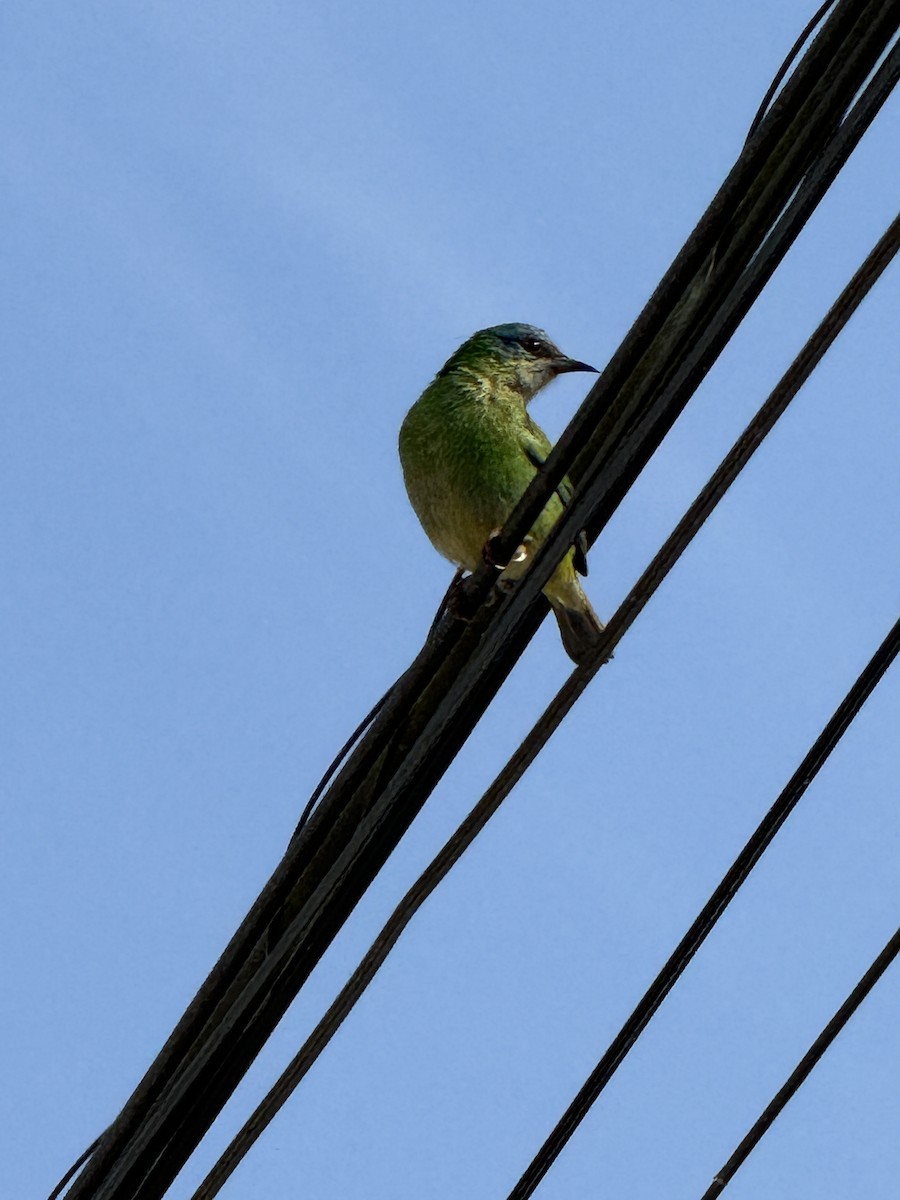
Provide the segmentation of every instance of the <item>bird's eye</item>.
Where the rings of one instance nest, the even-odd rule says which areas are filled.
[[[525,337],[519,342],[523,349],[536,356],[542,355],[546,352],[543,344],[537,337]]]

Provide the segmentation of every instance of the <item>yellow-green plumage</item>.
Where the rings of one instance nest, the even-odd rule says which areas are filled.
[[[400,432],[400,454],[406,486],[413,507],[433,545],[449,560],[472,572],[482,560],[485,544],[502,526],[551,448],[548,438],[527,413],[527,403],[544,384],[561,372],[593,369],[562,354],[542,331],[518,323],[479,331],[456,352],[407,414]],[[603,628],[577,580],[575,549],[568,552],[543,590],[556,613],[566,651],[577,662],[585,661]],[[505,570],[506,577],[514,578],[525,570],[532,555],[558,519],[564,502],[554,493],[516,558]]]

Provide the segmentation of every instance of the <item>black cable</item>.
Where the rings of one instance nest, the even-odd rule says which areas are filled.
[[[291,841],[298,836],[306,824],[319,799],[343,762],[363,734],[384,707],[388,703],[398,684],[394,683],[381,697],[360,722],[337,753],[312,793],[303,810],[296,826]]]
[[[347,756],[381,711],[391,700],[402,686],[407,673],[403,674],[383,695],[360,722],[337,753],[312,793],[303,810],[296,826],[291,840],[297,838],[309,819],[318,801]],[[456,573],[446,593],[439,606],[428,637],[437,636],[441,621],[447,611],[449,603],[463,574],[461,567]],[[52,1196],[47,1200],[55,1200]]]
[[[78,1200],[161,1196],[189,1145],[196,1144],[362,892],[429,794],[543,618],[546,608],[530,589],[517,601],[518,591],[482,625],[453,622],[421,653],[415,680],[391,698],[324,796],[145,1076],[71,1189]],[[825,144],[836,113],[844,111],[897,27],[897,0],[840,0],[606,371],[534,487],[530,488],[504,534],[520,541],[581,445],[601,430],[629,424],[645,402],[627,391],[634,373],[687,296],[724,227],[748,204],[747,237],[734,239],[716,286],[754,254],[763,238],[759,222],[770,223],[795,191],[812,155]],[[614,454],[616,478],[635,477],[665,431],[659,420],[637,450]],[[877,111],[876,97],[870,90],[854,108],[863,126]],[[291,892],[299,888],[305,898],[295,916],[280,918]],[[678,347],[670,337],[656,363],[671,363]],[[479,585],[489,591],[494,577],[484,572]],[[665,417],[670,425],[680,409],[673,405]]]
[[[900,928],[893,935],[808,1051],[719,1172],[703,1196],[701,1200],[715,1200],[721,1193],[809,1075],[878,981],[900,952]]]
[[[835,0],[825,0],[807,24],[789,51],[777,72],[758,109],[751,123],[747,136],[748,141],[753,137],[766,115],[779,87],[805,44],[822,21],[829,10],[834,6]]]
[[[508,1200],[524,1200],[531,1196],[567,1142],[593,1105],[758,861],[891,663],[900,649],[900,623],[898,619],[779,796],[708,901],[627,1020],[509,1195]]]
[[[900,43],[895,45],[842,123],[835,130],[826,149],[818,156],[738,282],[723,296],[721,284],[707,287],[696,310],[703,314],[702,329],[695,343],[685,351],[662,378],[630,429],[620,435],[615,453],[595,467],[592,474],[579,475],[580,458],[571,473],[578,476],[575,496],[536,555],[533,566],[508,599],[505,607],[526,606],[553,571],[553,563],[582,527],[593,543],[630,487],[631,474],[622,467],[637,453],[637,447],[650,441],[657,443],[692,394],[761,290],[895,86],[900,76]],[[717,270],[727,276],[730,259],[741,254],[748,235],[732,230],[729,248]],[[479,653],[487,654],[487,638]]]
[[[294,836],[281,863],[239,927],[144,1076],[112,1124],[92,1142],[58,1184],[49,1200],[54,1200],[79,1167],[88,1163],[83,1173],[67,1194],[71,1197],[93,1197],[96,1182],[152,1108],[162,1091],[201,1044],[205,1029],[240,977],[241,971],[288,892],[291,880],[304,862],[318,850],[324,831],[314,831],[316,793],[302,832],[302,839]],[[381,742],[389,741],[392,727],[408,713],[415,697],[458,630],[458,623],[452,622],[435,637],[434,630],[413,663],[378,702],[378,717],[363,743],[355,748],[349,764],[357,760],[363,766],[381,750]],[[374,745],[368,744],[374,733]]]
[[[744,143],[748,144],[760,127],[781,85],[804,46],[825,17],[829,10],[833,8],[835,0],[825,0],[804,28],[789,51],[775,75],[752,120]],[[710,269],[714,267],[730,244],[730,231],[726,230],[720,242],[716,247],[711,260]]]
[[[81,1154],[69,1168],[48,1196],[48,1200],[58,1200],[69,1183],[96,1150],[103,1136],[101,1133]]]
[[[760,223],[770,229],[796,190],[813,160],[822,155],[836,125],[897,30],[898,6],[890,0],[873,0],[869,3],[840,0],[771,107],[624,340],[548,456],[541,471],[528,488],[494,543],[498,561],[508,561],[537,519],[550,494],[573,469],[572,458],[597,436],[597,413],[603,413],[602,434],[621,433],[631,417],[622,393],[634,389],[634,376],[647,371],[646,359],[660,335],[681,324],[697,290],[705,294],[706,308],[714,312],[716,296],[705,287],[708,263],[725,231],[733,228],[737,214],[754,215],[753,246],[745,255],[746,262],[759,257]],[[759,203],[785,175],[785,162],[795,142],[800,144],[803,166],[798,168],[796,153],[787,188],[779,189],[775,204]],[[871,87],[867,102],[853,105],[858,116],[864,116],[874,100],[874,112],[881,106]],[[487,589],[493,576],[483,567],[474,575]],[[724,267],[720,273],[720,288],[728,284]],[[837,86],[839,73],[847,90]],[[534,566],[525,578],[535,577]]]
[[[293,1059],[206,1176],[191,1200],[212,1200],[321,1054],[376,974],[416,912],[452,868],[485,825],[549,739],[597,669],[627,631],[797,393],[900,248],[900,218],[899,214],[851,279],[777,385],[612,618],[604,644],[598,648],[596,667],[576,670],[481,799],[400,901],[360,964]]]
[[[134,1178],[155,1158],[144,1185],[129,1194],[144,1200],[161,1195],[170,1168],[185,1152],[174,1148],[174,1140],[194,1145],[201,1120],[205,1129],[212,1115],[229,1095],[246,1066],[263,1043],[310,969],[385,857],[387,844],[393,845],[458,748],[525,643],[515,640],[527,628],[526,643],[534,628],[534,608],[537,565],[522,583],[517,618],[504,625],[499,612],[466,666],[451,678],[449,690],[422,732],[405,749],[366,817],[356,823],[348,847],[330,861],[324,875],[230,1009],[229,1019],[210,1034],[201,1055],[182,1071],[157,1119],[151,1118],[131,1159]],[[891,84],[893,64],[857,102],[843,132],[832,137],[832,149],[791,208],[791,220],[778,220],[785,232],[766,259],[758,254],[751,266],[759,289],[867,124],[876,114]],[[849,103],[830,90],[839,81],[854,94],[873,63],[880,38],[896,32],[899,6],[873,2],[855,7],[859,45],[845,48],[836,67],[836,76],[810,93],[820,121],[830,125]],[[777,199],[798,170],[805,171],[815,125],[803,110],[799,132],[791,127],[792,147],[779,162],[775,189],[762,193],[760,212],[780,210],[783,201]],[[657,418],[650,435],[634,434],[643,446],[656,445],[680,408],[670,408],[665,418]],[[163,1120],[168,1124],[173,1148],[163,1161],[157,1146]],[[730,258],[750,255],[751,233],[734,239]],[[790,92],[791,79],[758,134],[760,139]],[[341,807],[347,794],[339,788],[328,795]],[[505,606],[512,611],[520,593],[514,592]],[[507,665],[500,675],[494,666],[503,659]],[[404,796],[404,806],[397,807],[398,796]],[[726,329],[718,348],[728,339]],[[415,808],[408,804],[415,793]],[[124,1179],[118,1170],[112,1178]]]

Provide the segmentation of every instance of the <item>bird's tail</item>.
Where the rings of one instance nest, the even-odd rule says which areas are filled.
[[[605,627],[598,617],[577,581],[573,580],[563,596],[558,593],[549,597],[557,620],[564,648],[571,659],[579,666],[587,665],[593,661],[595,651]]]

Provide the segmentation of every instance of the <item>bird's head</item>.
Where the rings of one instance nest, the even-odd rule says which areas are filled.
[[[544,386],[559,374],[578,371],[596,372],[595,368],[583,362],[569,358],[554,344],[543,330],[523,323],[509,323],[477,331],[454,353],[442,369],[438,376],[464,371],[476,374],[489,381],[504,384],[518,392],[526,404]]]

